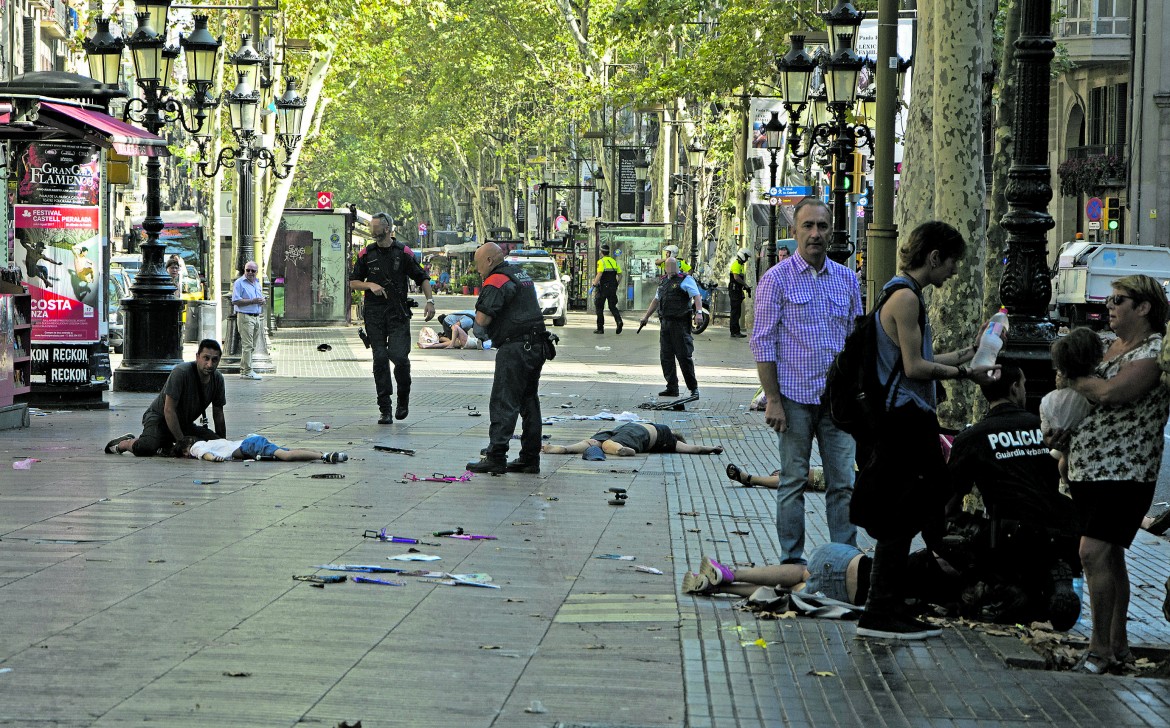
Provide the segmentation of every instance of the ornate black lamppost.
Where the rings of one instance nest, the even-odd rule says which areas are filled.
[[[649,176],[650,164],[644,149],[638,151],[638,157],[634,164],[635,177],[638,189],[637,201],[638,209],[636,222],[640,223],[644,222],[646,183]]]
[[[1055,226],[1047,208],[1052,196],[1048,158],[1050,67],[1055,45],[1051,35],[1051,0],[1022,0],[1020,35],[1015,42],[1016,56],[1017,97],[1012,132],[1015,143],[1005,194],[1009,209],[1000,222],[1007,232],[1005,264],[999,291],[1001,303],[1009,309],[1011,323],[1001,360],[1023,368],[1028,384],[1029,409],[1038,410],[1039,398],[1053,387],[1054,375],[1050,361],[1050,346],[1056,337],[1056,326],[1046,315],[1051,289],[1046,251],[1046,232]]]
[[[779,112],[773,111],[769,120],[764,127],[765,141],[766,147],[770,154],[770,191],[777,186],[778,163],[777,154],[782,147],[785,125],[779,120]],[[775,200],[769,200],[769,233],[768,256],[768,269],[776,264],[777,254],[777,205]]]
[[[253,182],[253,167],[268,169],[279,179],[286,179],[293,170],[291,158],[301,139],[301,124],[306,102],[298,93],[295,78],[286,78],[286,92],[275,101],[277,112],[277,140],[284,151],[284,160],[280,161],[272,150],[261,146],[257,130],[260,108],[261,66],[266,59],[253,48],[250,34],[243,34],[241,47],[230,59],[236,70],[237,84],[225,97],[236,147],[224,146],[213,162],[199,161],[200,172],[206,177],[215,177],[222,168],[238,170],[237,247],[237,271],[243,271],[246,263],[255,258],[256,251],[253,233],[255,222],[255,192]],[[260,371],[273,371],[274,367],[267,352],[266,327],[262,326],[253,359],[254,368]],[[233,356],[226,363],[226,369],[239,364],[235,319],[229,317],[226,338]]]
[[[693,204],[691,212],[691,248],[690,253],[692,273],[697,274],[699,243],[698,229],[700,220],[699,201],[699,184],[703,169],[707,149],[695,139],[687,149],[688,166],[691,173],[689,178],[692,189],[692,196]]]
[[[207,31],[207,16],[195,15],[195,31],[188,37],[179,36],[181,49],[166,45],[167,16],[171,0],[138,0],[137,30],[126,40],[111,34],[109,18],[99,18],[95,35],[84,42],[92,77],[104,85],[120,85],[122,47],[129,47],[141,96],[129,99],[123,117],[141,124],[156,136],[165,125],[178,122],[191,135],[201,132],[209,108],[217,103],[210,93],[220,43]],[[160,391],[172,368],[182,361],[180,313],[183,305],[163,264],[164,245],[158,241],[163,225],[161,214],[161,171],[159,157],[146,158],[146,213],[143,226],[147,239],[141,246],[144,261],[131,287],[133,297],[121,301],[125,317],[125,345],[123,361],[115,373],[113,387],[115,391]],[[189,85],[194,93],[191,100],[184,102],[170,88],[173,63],[186,50]]]
[[[801,90],[808,91],[808,81],[792,83],[792,89],[784,88],[784,102],[792,127],[790,138],[790,156],[797,162],[816,152],[828,161],[832,170],[833,230],[827,253],[832,260],[845,264],[853,252],[853,244],[849,241],[846,204],[849,176],[853,171],[855,149],[872,145],[872,133],[866,124],[850,124],[849,115],[854,105],[858,76],[864,62],[852,49],[853,35],[841,32],[837,37],[835,47],[822,65],[826,91],[827,118],[821,118],[821,106],[814,97],[805,125],[801,124],[801,110],[810,99],[799,95]],[[793,35],[793,51],[799,42],[799,72],[811,75],[813,69],[803,62],[803,37]],[[798,72],[786,66],[786,57],[777,61],[782,77],[792,81]],[[802,125],[809,132],[801,135]]]

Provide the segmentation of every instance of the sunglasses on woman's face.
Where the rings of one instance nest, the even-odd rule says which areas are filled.
[[[1115,294],[1106,298],[1106,302],[1115,306],[1119,306],[1127,300],[1134,301],[1133,297],[1120,294]]]

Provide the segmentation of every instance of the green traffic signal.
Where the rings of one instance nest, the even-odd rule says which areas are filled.
[[[1114,230],[1118,229],[1119,225],[1118,220],[1110,220],[1108,223],[1108,230]]]

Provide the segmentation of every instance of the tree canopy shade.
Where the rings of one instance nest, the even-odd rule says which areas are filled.
[[[360,20],[345,27],[325,91],[325,110],[320,129],[303,152],[294,198],[307,201],[318,189],[334,189],[339,200],[397,213],[430,216],[428,208],[454,209],[457,199],[469,199],[481,218],[481,189],[503,179],[510,191],[529,176],[540,178],[539,164],[529,159],[602,158],[600,142],[591,149],[580,142],[583,131],[602,126],[605,113],[621,107],[658,101],[696,124],[687,133],[721,136],[707,126],[736,123],[721,114],[706,114],[710,102],[733,96],[770,91],[775,56],[784,50],[785,32],[819,22],[816,2],[760,3],[735,0],[722,6],[690,1],[461,0],[418,4],[377,2]],[[713,151],[712,160],[732,154],[731,144]]]

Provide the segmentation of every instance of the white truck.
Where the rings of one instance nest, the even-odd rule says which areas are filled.
[[[1070,326],[1089,326],[1096,329],[1104,329],[1108,324],[1108,316],[1104,300],[1112,293],[1112,281],[1128,275],[1139,274],[1149,275],[1159,281],[1165,290],[1170,288],[1170,247],[1077,241],[1064,244],[1060,250],[1053,274],[1052,318],[1066,322]]]

